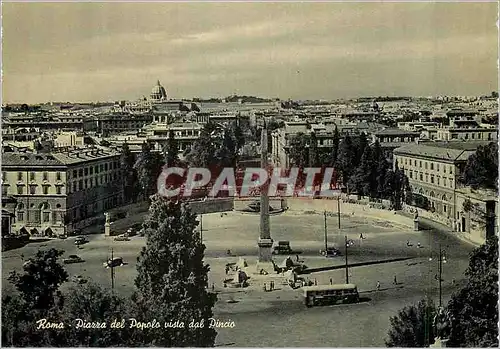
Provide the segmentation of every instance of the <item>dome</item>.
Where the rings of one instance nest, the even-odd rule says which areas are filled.
[[[163,100],[167,99],[167,96],[165,88],[160,84],[160,81],[157,81],[157,85],[153,87],[153,88],[151,92],[150,97],[152,100]]]

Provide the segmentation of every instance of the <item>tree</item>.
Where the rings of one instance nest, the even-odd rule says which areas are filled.
[[[291,165],[293,165],[302,168],[307,167],[309,163],[309,151],[308,149],[310,141],[310,136],[303,133],[298,133],[290,139],[289,156]]]
[[[238,122],[233,122],[231,125],[231,130],[235,140],[236,146],[238,150],[242,149],[245,144],[245,141],[244,134]]]
[[[110,324],[115,320],[127,319],[135,316],[127,311],[128,307],[125,301],[109,291],[92,282],[85,284],[70,288],[61,317],[64,323],[73,325],[64,330],[65,346],[72,347],[98,347],[121,346],[126,345],[129,336],[128,335],[132,330],[127,328],[123,329],[110,328]],[[76,319],[80,319],[90,322],[107,322],[107,327],[102,329],[90,328],[92,329],[82,328],[76,329],[74,325]]]
[[[196,167],[212,168],[224,166],[226,164],[230,164],[233,162],[234,152],[234,142],[233,145],[233,153],[231,153],[229,149],[224,149],[224,145],[230,146],[227,132],[221,125],[210,122],[205,125],[200,134],[200,137],[194,142],[190,151],[187,155],[187,160],[191,166]],[[227,157],[231,154],[230,158]]]
[[[372,150],[374,162],[373,163],[374,167],[375,167],[372,173],[374,173],[376,184],[376,188],[375,190],[377,198],[382,198],[384,195],[384,190],[386,176],[389,169],[389,164],[381,147],[379,141],[378,143],[378,139],[374,144]]]
[[[203,263],[205,247],[195,229],[198,224],[196,217],[187,204],[170,201],[157,195],[152,198],[149,214],[143,225],[146,238],[146,245],[142,250],[138,258],[137,269],[138,273],[135,283],[138,292],[134,297],[136,306],[137,318],[147,322],[156,319],[161,323],[173,320],[204,322],[205,326],[201,328],[189,328],[187,322],[183,330],[172,328],[163,329],[159,331],[154,329],[141,332],[136,337],[137,344],[170,347],[192,346],[197,347],[213,346],[216,335],[215,329],[209,328],[208,323],[213,314],[212,309],[216,300],[216,295],[207,291],[209,266]]]
[[[150,145],[146,141],[142,145],[142,151],[138,156],[134,167],[137,172],[138,180],[142,193],[145,199],[147,199],[151,195],[156,192],[157,187],[157,183],[158,177],[160,173],[162,164],[159,153],[153,153]]]
[[[490,189],[497,189],[498,169],[498,144],[492,142],[487,145],[478,147],[476,153],[472,154],[468,159],[465,167],[460,179],[463,184],[469,185],[476,190],[480,187]]]
[[[368,145],[368,141],[365,133],[361,132],[358,136],[353,139],[354,153],[353,161],[352,162],[354,167],[356,167],[360,164],[361,160],[361,158],[365,150]]]
[[[308,158],[309,158],[309,167],[316,167],[320,166],[320,159],[319,161],[320,156],[318,148],[318,143],[317,145],[318,140],[316,135],[315,132],[311,132],[311,134],[309,137],[309,142],[310,142]]]
[[[45,318],[50,319],[58,319],[65,300],[59,290],[60,285],[67,280],[68,274],[56,260],[65,252],[53,248],[48,250],[39,250],[34,257],[29,259],[23,266],[24,273],[11,272],[8,279],[17,289],[19,296],[7,296],[2,299],[2,344],[13,346],[56,346],[62,342],[63,335],[55,329],[49,329],[42,331],[37,331],[34,325],[38,320]]]
[[[355,170],[349,181],[350,188],[357,192],[359,196],[367,196],[374,197],[374,189],[376,189],[376,177],[374,173],[376,169],[373,162],[372,150],[370,146],[366,147],[361,159],[359,166]]]
[[[498,242],[497,236],[492,236],[481,246],[477,248],[472,252],[466,272],[467,282],[465,286],[453,295],[447,306],[451,320],[451,331],[448,346],[453,347],[498,347]]]
[[[396,316],[390,318],[390,322],[391,326],[388,332],[388,338],[385,342],[387,347],[427,347],[434,341],[434,334],[433,321],[436,311],[434,303],[430,300],[423,299],[415,305],[407,306],[400,310]]]
[[[123,187],[125,202],[129,203],[135,201],[137,197],[137,189],[138,183],[137,176],[137,172],[134,168],[134,164],[135,160],[134,156],[131,152],[127,143],[123,143],[120,159],[120,167],[122,174]]]
[[[339,132],[337,127],[335,127],[334,134],[332,140],[332,149],[327,160],[327,165],[332,166],[334,166],[337,160],[338,150],[339,150],[340,136]]]
[[[38,250],[35,257],[28,260],[23,267],[25,273],[21,274],[15,271],[10,273],[8,279],[16,288],[20,293],[23,299],[30,308],[35,309],[45,310],[49,309],[57,303],[61,295],[58,289],[60,285],[68,279],[68,275],[64,268],[57,261],[64,251],[52,248],[48,250]]]
[[[179,158],[178,154],[179,152],[179,148],[177,140],[175,138],[175,134],[173,130],[169,130],[167,143],[163,150],[164,154],[164,160],[165,164],[169,167],[172,167],[179,163]]]
[[[353,159],[355,155],[353,147],[352,141],[349,135],[346,135],[340,144],[337,158],[335,166],[342,179],[342,183],[347,186],[350,176],[353,170]]]

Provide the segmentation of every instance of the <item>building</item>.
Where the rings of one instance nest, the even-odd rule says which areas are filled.
[[[103,216],[105,211],[121,204],[123,200],[123,191],[120,176],[119,158],[121,154],[102,147],[75,147],[58,149],[46,154],[26,153],[2,153],[2,203],[5,209],[14,214],[13,233],[28,233],[32,235],[53,236],[59,234],[69,233],[86,226],[90,225]]]
[[[412,143],[416,143],[420,137],[420,132],[407,131],[396,128],[384,128],[378,131],[377,131],[372,134],[372,144],[378,141],[383,151],[387,152],[388,158],[391,158],[393,150],[401,146]]]
[[[92,132],[107,136],[108,135],[129,131],[137,131],[147,124],[151,123],[153,120],[153,113],[141,114],[115,113],[113,114],[101,115],[90,118],[85,121],[85,131]]]
[[[465,232],[471,224],[468,215],[465,222],[461,202],[462,192],[467,189],[459,183],[459,179],[470,155],[474,154],[478,146],[487,144],[489,142],[426,142],[426,143],[406,145],[395,149],[394,156],[399,168],[403,170],[408,178],[414,198],[415,205],[436,214],[442,218],[442,222],[449,226],[456,231]],[[485,205],[485,211],[492,212],[491,203]],[[487,234],[492,234],[490,229]],[[485,199],[487,203],[491,199]]]
[[[443,141],[463,140],[482,141],[496,141],[498,138],[498,128],[484,127],[480,126],[477,121],[473,120],[450,120],[450,127],[441,128],[436,130],[436,139]]]

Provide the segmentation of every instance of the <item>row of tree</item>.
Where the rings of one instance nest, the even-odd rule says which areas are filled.
[[[121,160],[120,160],[125,198],[125,202],[129,203],[137,201],[139,197],[147,199],[157,191],[157,181],[163,167],[182,166],[203,167],[207,168],[214,167],[235,167],[238,159],[238,155],[245,143],[243,132],[240,126],[235,122],[228,125],[223,125],[215,123],[207,123],[202,130],[200,136],[186,152],[186,158],[184,162],[179,159],[179,146],[173,131],[170,131],[168,139],[161,152],[154,152],[150,143],[143,143],[141,151],[136,157],[132,154],[127,143],[122,146]]]
[[[152,197],[151,208],[142,228],[147,241],[138,258],[134,293],[129,299],[93,283],[75,286],[63,294],[60,286],[68,280],[68,273],[58,262],[64,252],[54,249],[40,251],[23,266],[23,273],[12,272],[8,279],[15,287],[18,293],[2,297],[2,342],[3,346],[30,347],[103,347],[116,346],[205,347],[214,346],[216,331],[208,326],[208,321],[213,315],[212,310],[217,298],[215,293],[208,291],[208,266],[203,261],[205,247],[195,229],[198,223],[195,215],[186,205],[169,201],[156,195]],[[129,328],[131,317],[142,323],[157,321],[161,328]],[[88,323],[107,323],[106,328],[76,328],[75,319],[81,319]],[[64,323],[63,328],[37,328],[42,324],[36,322],[44,318],[52,324]],[[165,328],[164,324],[177,320],[184,322],[183,328]],[[125,319],[125,328],[110,328],[111,321]],[[188,327],[191,321],[206,324],[200,328]]]
[[[397,315],[390,319],[391,326],[386,341],[387,347],[427,347],[434,342],[435,337],[448,340],[447,347],[498,347],[499,343],[498,338],[498,238],[494,235],[483,245],[472,252],[465,275],[467,279],[466,284],[456,292],[452,296],[446,307],[440,312],[430,299],[424,299],[416,305],[407,306],[399,311]]]
[[[403,202],[411,202],[412,197],[408,179],[395,163],[395,170],[391,169],[385,154],[378,141],[370,146],[365,133],[352,137],[348,134],[342,137],[335,128],[331,147],[318,147],[318,141],[314,131],[309,134],[300,133],[290,140],[289,156],[292,165],[302,168],[307,167],[334,167],[337,173],[338,180],[347,188],[348,192],[354,192],[361,196],[367,196],[373,199],[390,199],[395,209],[400,209]]]

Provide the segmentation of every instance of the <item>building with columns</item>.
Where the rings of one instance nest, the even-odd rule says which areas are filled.
[[[25,233],[41,236],[52,236],[69,233],[89,225],[102,217],[105,211],[122,204],[123,198],[119,161],[120,154],[104,147],[73,147],[57,149],[49,153],[2,153],[2,201],[3,209],[11,213],[14,217],[11,228],[14,234]]]

